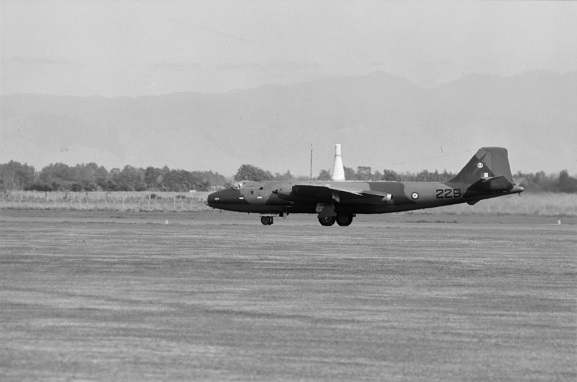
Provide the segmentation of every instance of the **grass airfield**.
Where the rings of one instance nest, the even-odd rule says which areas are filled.
[[[276,218],[273,226],[261,226],[258,215],[212,212],[149,212],[24,210],[0,210],[0,379],[4,381],[43,380],[416,380],[428,381],[499,380],[564,381],[577,379],[577,218],[504,215],[448,215],[440,213],[411,213],[357,217],[350,227],[321,227],[313,215],[292,215],[285,219]]]

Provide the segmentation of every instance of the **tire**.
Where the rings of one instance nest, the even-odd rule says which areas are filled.
[[[318,218],[319,221],[322,226],[331,226],[335,224],[336,219],[333,215],[332,217],[328,217]]]
[[[352,223],[353,219],[353,215],[352,214],[344,213],[338,213],[336,217],[336,221],[339,226],[348,226]]]

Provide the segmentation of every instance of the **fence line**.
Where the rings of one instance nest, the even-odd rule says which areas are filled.
[[[192,194],[165,192],[152,193],[148,192],[50,192],[28,191],[7,191],[0,194],[0,208],[25,209],[103,210],[138,211],[201,211],[211,209],[205,205],[208,192],[199,192]]]

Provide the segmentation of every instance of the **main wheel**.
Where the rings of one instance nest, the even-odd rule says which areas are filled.
[[[326,217],[322,217],[318,218],[319,221],[322,226],[331,226],[335,223],[336,219],[334,216],[328,216]]]
[[[353,215],[352,214],[344,213],[338,213],[336,217],[336,221],[339,226],[348,226],[352,223],[353,219]]]
[[[271,216],[261,216],[261,223],[264,225],[272,225],[273,223],[273,217]]]

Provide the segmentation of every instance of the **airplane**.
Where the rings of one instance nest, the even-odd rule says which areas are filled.
[[[261,224],[271,225],[275,216],[284,217],[295,213],[316,214],[321,226],[332,226],[335,222],[340,226],[349,226],[357,214],[380,214],[431,208],[462,203],[473,205],[481,200],[521,193],[524,189],[519,182],[513,180],[509,164],[507,149],[499,147],[483,147],[476,153],[455,177],[445,182],[358,181],[345,181],[340,150],[340,145],[336,145],[335,163],[332,181],[240,181],[230,188],[211,193],[207,199],[207,205],[218,209],[261,214]]]

